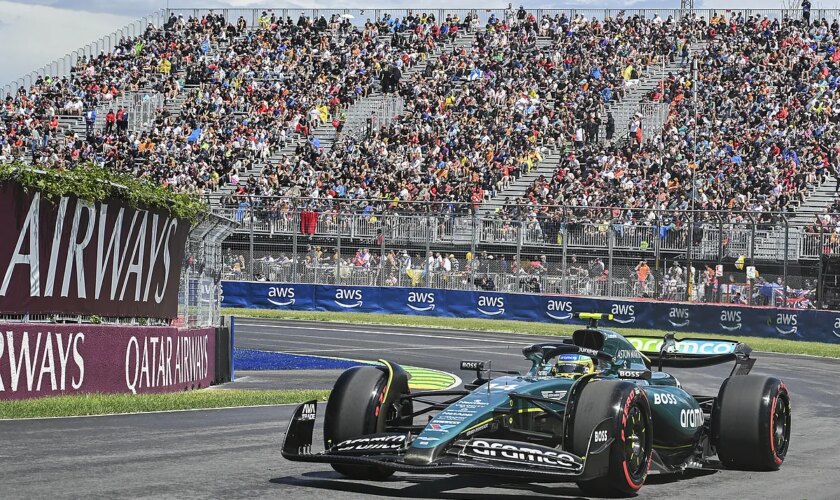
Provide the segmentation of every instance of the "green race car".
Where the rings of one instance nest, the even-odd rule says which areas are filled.
[[[650,469],[670,473],[690,468],[719,467],[752,470],[774,470],[783,463],[789,444],[791,419],[789,392],[779,379],[748,374],[754,363],[749,346],[737,342],[688,339],[642,337],[628,338],[596,325],[602,314],[579,313],[590,325],[557,342],[524,347],[523,354],[532,365],[526,374],[493,371],[486,361],[463,361],[460,368],[476,372],[476,379],[462,390],[410,392],[407,373],[397,364],[382,360],[383,367],[354,367],[340,375],[328,400],[324,420],[325,452],[311,452],[317,408],[316,400],[304,403],[293,414],[281,452],[288,460],[329,463],[338,472],[353,479],[382,480],[395,472],[479,475],[547,481],[575,481],[586,493],[633,494],[643,485]],[[690,395],[664,367],[701,367],[734,361],[735,365],[715,396]]]

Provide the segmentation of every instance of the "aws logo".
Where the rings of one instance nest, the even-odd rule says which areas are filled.
[[[720,320],[720,327],[728,331],[733,331],[742,329],[741,318],[741,311],[731,310],[725,309],[721,311]]]
[[[477,310],[481,313],[488,316],[494,316],[504,314],[505,310],[504,297],[498,296],[490,296],[480,295],[478,298]]]
[[[269,287],[267,299],[269,302],[277,306],[289,306],[295,304],[295,289],[292,287]]]
[[[835,318],[834,326],[832,332],[836,337],[840,338],[840,333],[838,333],[838,330],[840,330],[840,318]]]
[[[430,311],[435,309],[435,294],[431,292],[409,292],[407,302],[407,306],[413,310],[421,312]]]
[[[553,300],[548,300],[546,315],[557,320],[564,320],[571,319],[573,315],[573,307],[571,301]]]
[[[635,322],[635,316],[634,305],[630,304],[613,304],[611,311],[614,317],[613,321],[623,324],[627,324]],[[625,317],[624,319],[620,319],[619,316]]]
[[[684,327],[689,325],[690,321],[689,308],[671,307],[668,316],[668,320],[671,325],[675,327]]]
[[[782,335],[787,335],[796,334],[798,330],[798,319],[796,313],[776,313],[775,326],[776,331]]]
[[[363,297],[362,290],[358,289],[346,289],[340,288],[336,290],[334,302],[339,306],[345,308],[356,308],[362,306],[363,302]]]

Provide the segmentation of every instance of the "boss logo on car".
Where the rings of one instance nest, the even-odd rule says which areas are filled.
[[[608,439],[608,431],[606,430],[599,430],[594,432],[594,442],[597,443],[602,443],[607,441]]]
[[[576,472],[582,470],[584,464],[580,458],[563,451],[537,445],[524,445],[520,443],[508,441],[474,440],[465,446],[465,453],[476,457],[508,462],[522,463],[530,465],[564,469]]]
[[[653,393],[653,401],[655,405],[666,404],[670,404],[675,405],[679,403],[676,398],[673,394],[665,393]]]

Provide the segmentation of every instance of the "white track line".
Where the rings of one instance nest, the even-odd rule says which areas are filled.
[[[414,337],[443,339],[452,340],[460,340],[477,342],[522,345],[522,341],[510,341],[493,339],[489,339],[443,335],[405,333],[386,331],[378,331],[354,329],[344,329],[328,327],[309,327],[286,325],[258,324],[243,323],[237,322],[234,328],[244,326],[309,330],[342,332],[353,333],[360,333],[386,335]]]
[[[113,417],[137,415],[160,414],[186,412],[191,412],[234,409],[261,408],[272,407],[297,406],[301,403],[286,403],[284,404],[275,404],[257,405],[237,406],[210,408],[183,409],[173,410],[163,410],[143,412],[118,413],[89,415],[67,416],[38,417],[22,418],[8,418],[0,419],[0,428],[2,428],[3,423],[8,422],[31,421],[43,420],[66,419],[91,418],[100,417]]]

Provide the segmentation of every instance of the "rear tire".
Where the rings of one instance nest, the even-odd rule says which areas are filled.
[[[786,387],[780,380],[770,377],[747,375],[731,377],[725,380],[719,391],[713,416],[713,434],[718,456],[723,466],[734,469],[762,471],[777,470],[784,460],[788,449],[791,423],[790,400]]]
[[[387,374],[377,367],[364,366],[351,368],[342,373],[329,396],[325,413],[324,430],[324,443],[327,448],[351,438],[372,434],[384,431],[385,418],[379,418],[379,403],[387,384]],[[344,464],[332,464],[333,469],[348,478],[367,480],[383,480],[394,473],[377,467],[348,465]]]
[[[634,384],[626,382],[606,381],[595,381],[588,384],[580,394],[572,416],[570,434],[571,444],[567,449],[582,458],[586,455],[592,433],[596,426],[607,418],[612,418],[614,423],[610,433],[613,440],[609,450],[609,468],[605,476],[593,480],[577,482],[578,486],[588,495],[623,496],[635,494],[644,483],[650,466],[652,452],[653,434],[650,406],[645,391]]]

